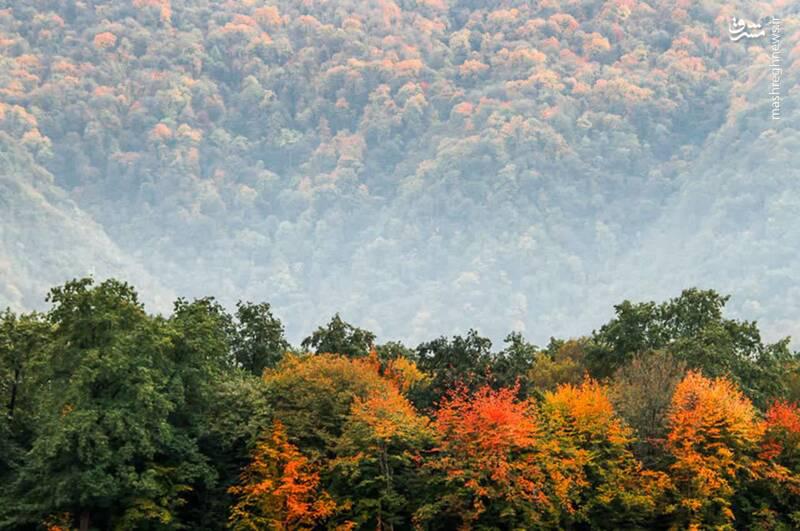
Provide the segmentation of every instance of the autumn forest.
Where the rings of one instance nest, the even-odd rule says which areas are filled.
[[[0,0],[0,531],[329,530],[426,531],[643,529],[800,530],[800,224],[800,4],[793,0]],[[781,20],[774,33],[759,32],[769,20]]]
[[[211,298],[176,301],[170,315],[147,314],[133,287],[119,281],[82,279],[51,289],[47,313],[4,313],[0,322],[0,527],[7,529],[431,529],[795,529],[800,523],[800,359],[784,342],[764,343],[755,323],[725,317],[726,296],[693,288],[668,301],[617,304],[614,318],[587,336],[536,346],[512,332],[500,348],[474,330],[410,347],[396,342],[380,343],[372,332],[349,324],[337,314],[294,347],[285,340],[283,324],[267,303],[239,303],[231,314]]]
[[[621,299],[668,299],[688,286],[706,286],[733,295],[728,307],[736,317],[757,319],[769,337],[800,336],[800,273],[787,265],[800,261],[799,189],[800,20],[793,0],[542,0],[5,0],[0,7],[0,308],[40,309],[49,287],[91,274],[133,281],[149,308],[168,313],[175,298],[214,295],[229,309],[238,299],[269,300],[286,320],[287,335],[297,343],[312,327],[338,311],[384,337],[419,342],[443,333],[454,334],[476,325],[497,344],[512,329],[545,343],[549,335],[576,336],[601,325]],[[734,15],[754,20],[782,15],[782,120],[770,120],[767,41],[729,41],[727,20]]]

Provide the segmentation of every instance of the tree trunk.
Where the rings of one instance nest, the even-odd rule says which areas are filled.
[[[81,531],[89,531],[90,519],[90,515],[89,511],[85,510],[81,512],[80,518],[79,529]]]
[[[12,384],[11,395],[10,400],[8,406],[8,417],[13,420],[18,388],[20,381],[20,370],[18,366],[14,372],[14,376]]]

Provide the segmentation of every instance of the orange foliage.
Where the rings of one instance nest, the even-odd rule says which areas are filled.
[[[496,461],[492,456],[499,456],[512,449],[530,447],[534,442],[538,429],[530,403],[516,401],[516,389],[503,389],[495,391],[488,387],[484,387],[469,397],[463,389],[452,394],[441,406],[436,415],[435,425],[440,434],[446,437],[442,449],[459,449],[471,458],[484,459],[491,462]],[[497,474],[503,476],[502,466]]]
[[[300,25],[310,29],[315,30],[319,29],[323,25],[314,16],[308,15],[302,15],[297,20]]]
[[[554,494],[564,509],[576,519],[585,518],[593,511],[609,506],[626,507],[628,514],[648,514],[655,510],[657,501],[667,487],[668,479],[663,473],[645,471],[630,449],[633,438],[632,430],[615,414],[607,386],[588,378],[579,385],[564,384],[552,392],[545,393],[543,406],[550,438],[544,450],[546,473],[553,483]]]
[[[769,408],[765,417],[768,429],[779,428],[796,435],[800,435],[800,409],[796,403],[792,404],[784,401],[775,401]]]
[[[55,61],[51,68],[53,72],[61,73],[66,74],[73,74],[73,75],[77,73],[77,69],[75,65],[67,60],[63,59]]]
[[[539,51],[534,49],[523,48],[512,51],[509,55],[509,58],[513,65],[518,64],[540,64],[546,62],[546,55]]]
[[[151,7],[156,7],[159,11],[160,17],[162,22],[166,23],[170,22],[172,13],[171,8],[170,0],[134,0],[133,5],[137,8],[141,9]]]
[[[232,35],[236,34],[249,35],[257,33],[257,25],[256,21],[249,17],[242,15],[236,15],[233,20],[227,23],[222,27],[221,32],[224,35]]]
[[[109,96],[114,94],[114,88],[109,86],[104,85],[100,85],[94,88],[93,95],[99,97]]]
[[[471,494],[463,509],[463,517],[466,522],[477,520],[489,501],[503,499],[528,504],[541,504],[547,502],[542,490],[544,478],[536,462],[535,447],[539,430],[532,403],[516,401],[516,389],[502,389],[497,391],[485,386],[470,397],[463,388],[458,390],[445,400],[436,414],[434,426],[441,439],[438,456],[431,466],[446,472],[448,479]]]
[[[402,12],[398,5],[392,0],[378,0],[378,5],[382,15],[384,25],[389,26],[396,20],[400,18]]]
[[[231,511],[230,521],[232,529],[273,529],[277,530],[309,528],[335,512],[336,504],[326,492],[319,492],[319,475],[309,462],[289,440],[283,425],[276,421],[270,437],[259,442],[248,465],[241,474],[240,483],[230,488],[229,492],[238,498]]]
[[[503,24],[512,22],[518,19],[520,15],[519,10],[515,8],[510,9],[503,9],[494,11],[488,14],[488,21],[494,23],[499,24]]]
[[[256,21],[263,26],[272,27],[280,26],[282,23],[282,19],[277,8],[273,6],[266,6],[255,9],[253,13],[253,16]]]
[[[93,40],[93,43],[95,47],[102,50],[112,48],[116,44],[117,38],[113,33],[109,32],[103,32],[96,35]]]
[[[598,33],[591,33],[584,43],[584,50],[587,55],[591,56],[609,51],[611,47],[609,41],[604,37]]]
[[[575,18],[568,14],[562,13],[558,13],[549,17],[548,21],[554,25],[561,30],[568,30],[573,31],[579,27],[579,24]]]
[[[390,66],[401,76],[418,76],[423,66],[422,60],[417,59],[409,59],[397,62]]]
[[[800,409],[797,404],[793,404],[783,401],[776,401],[768,409],[765,416],[765,434],[760,456],[765,459],[775,459],[785,452],[800,453]]]
[[[467,77],[468,76],[481,74],[489,69],[489,66],[485,64],[478,60],[466,60],[459,68],[459,73],[463,76]]]
[[[631,439],[631,432],[615,414],[606,386],[588,378],[579,385],[564,384],[558,387],[556,391],[545,393],[544,402],[568,418],[576,430],[589,435],[606,438],[615,443],[628,443]]]
[[[548,106],[541,111],[540,115],[543,119],[548,120],[552,118],[558,114],[559,108],[558,106]]]
[[[178,136],[189,141],[190,143],[197,144],[202,140],[203,136],[203,131],[199,129],[195,129],[187,124],[182,124],[178,127],[177,132]]]
[[[385,444],[392,439],[400,437],[405,438],[417,437],[427,429],[428,422],[426,418],[419,416],[409,401],[400,394],[399,390],[392,388],[388,388],[381,392],[373,392],[364,400],[356,397],[351,410],[349,422],[358,423],[368,428],[372,438]]]
[[[670,470],[680,494],[680,506],[688,526],[716,525],[731,525],[733,518],[730,503],[736,484],[744,477],[752,476],[758,468],[750,457],[762,435],[764,429],[751,402],[726,378],[709,379],[696,372],[690,372],[676,388],[668,417],[670,431],[667,438],[667,448],[676,460]]]
[[[460,115],[467,116],[471,115],[473,111],[474,107],[472,103],[468,102],[462,102],[457,105],[453,108],[453,112]]]
[[[155,141],[163,141],[171,138],[173,134],[171,129],[164,123],[160,123],[153,127],[150,133],[150,138]]]
[[[47,517],[42,524],[46,531],[70,531],[72,528],[71,522],[73,521],[73,515],[70,513],[59,513]]]

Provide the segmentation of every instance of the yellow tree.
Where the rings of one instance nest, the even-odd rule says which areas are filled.
[[[732,526],[735,518],[732,508],[732,498],[738,486],[754,477],[762,467],[756,456],[757,446],[765,429],[753,405],[734,384],[724,378],[709,379],[697,372],[690,372],[676,387],[668,417],[669,432],[666,443],[667,449],[675,460],[670,469],[671,477],[675,485],[678,502],[676,523],[686,528],[697,529],[712,526]]]
[[[352,405],[357,398],[366,399],[371,392],[384,390],[393,386],[390,381],[380,376],[376,362],[368,357],[354,358],[328,354],[309,356],[286,356],[275,368],[265,371],[264,378],[275,417],[283,422],[292,438],[312,459],[332,457],[335,452],[334,448],[350,413]]]
[[[560,508],[558,527],[584,523],[594,528],[623,528],[640,526],[647,523],[654,513],[668,480],[664,474],[644,470],[632,452],[633,432],[614,411],[607,386],[588,378],[579,385],[563,384],[554,391],[545,393],[542,408],[542,416],[546,431],[546,441],[543,445],[547,474],[553,484],[553,495]]]

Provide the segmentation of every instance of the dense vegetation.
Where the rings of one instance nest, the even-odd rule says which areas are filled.
[[[495,341],[510,327],[542,341],[549,333],[573,334],[600,325],[613,303],[627,297],[665,298],[687,285],[707,285],[735,295],[731,311],[759,319],[773,338],[798,330],[797,256],[798,158],[798,30],[794,1],[590,0],[306,0],[35,0],[2,3],[0,26],[0,303],[22,310],[37,308],[48,286],[91,273],[135,279],[146,301],[165,313],[175,295],[200,296],[212,291],[228,308],[239,297],[270,300],[288,320],[288,336],[296,340],[325,316],[342,310],[357,324],[389,337],[417,340],[465,328],[471,315]],[[726,31],[732,14],[757,20],[772,13],[783,16],[782,120],[770,121],[768,83],[770,53],[764,40],[730,42]]]
[[[510,334],[500,351],[476,332],[430,340],[413,348],[394,342],[379,344],[374,333],[351,325],[337,315],[294,348],[285,340],[283,324],[268,304],[240,303],[232,315],[212,299],[177,300],[169,316],[147,314],[132,287],[119,281],[81,279],[50,290],[48,312],[22,314],[6,311],[0,318],[0,524],[3,529],[333,529],[597,529],[644,528],[795,529],[800,523],[800,356],[787,350],[788,341],[764,344],[755,323],[730,319],[723,314],[727,297],[693,288],[662,304],[625,302],[615,307],[615,317],[589,336],[534,346],[517,333]]]

